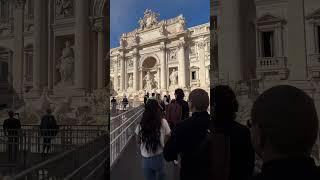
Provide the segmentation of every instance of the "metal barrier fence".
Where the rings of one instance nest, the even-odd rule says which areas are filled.
[[[84,144],[98,137],[103,133],[105,133],[108,131],[100,130],[94,130],[88,129],[90,130],[80,129],[70,129],[48,130],[32,129],[10,130],[6,130],[0,129],[0,152],[7,152],[10,145],[15,146],[19,152],[26,151],[33,153],[41,153],[44,143],[44,139],[50,139],[51,145],[51,152],[55,152],[55,153],[64,151],[71,148],[75,146]]]
[[[139,106],[131,111],[119,116],[115,119],[115,122],[117,122],[118,126],[113,127],[110,134],[110,165],[111,169],[114,163],[119,157],[121,153],[124,149],[125,147],[131,139],[134,134],[134,131],[139,120],[141,119],[144,108],[143,106]]]
[[[138,106],[140,107],[133,108],[114,117],[111,117],[110,122],[110,132],[111,132],[122,124],[122,122],[126,121],[129,118],[133,116],[142,109],[145,107],[141,106]]]
[[[106,169],[107,165],[108,157],[107,159],[108,148],[107,143],[109,142],[108,133],[105,133],[93,140],[76,148],[71,149],[43,162],[40,163],[20,173],[13,177],[13,180],[52,180],[60,180],[65,179],[70,180],[89,179],[91,180],[107,178],[107,173],[108,169]]]

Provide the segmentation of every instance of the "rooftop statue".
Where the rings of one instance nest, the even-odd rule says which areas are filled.
[[[146,9],[144,13],[144,16],[141,20],[141,17],[139,21],[140,29],[142,29],[149,28],[157,24],[158,22],[158,20],[159,14],[156,13],[151,11],[150,9]]]

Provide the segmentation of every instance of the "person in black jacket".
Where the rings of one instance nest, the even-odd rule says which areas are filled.
[[[175,94],[176,102],[181,105],[182,109],[182,116],[181,120],[185,120],[185,119],[189,118],[189,108],[188,104],[184,99],[184,95],[185,97],[184,91],[181,89],[179,88],[175,90]]]
[[[257,154],[263,159],[262,172],[253,178],[253,180],[282,180],[286,179],[291,180],[300,180],[304,179],[311,180],[320,180],[320,169],[316,166],[314,161],[311,157],[312,149],[319,134],[317,112],[312,98],[300,89],[286,85],[282,85],[271,88],[260,95],[254,103],[251,113],[251,119],[249,123],[251,127],[252,135],[252,141]]]
[[[190,107],[192,112],[193,112],[191,117],[186,119],[177,125],[173,130],[171,136],[166,144],[164,148],[164,158],[168,161],[173,161],[177,159],[179,154],[181,158],[180,180],[193,180],[198,179],[205,180],[205,178],[201,176],[203,174],[199,174],[199,164],[195,164],[194,153],[198,148],[201,142],[204,137],[206,131],[209,126],[210,121],[210,117],[207,111],[209,104],[209,98],[208,93],[201,89],[195,89],[190,93],[189,98]]]
[[[213,122],[215,128],[223,129],[226,135],[230,137],[230,155],[229,180],[246,180],[252,176],[254,169],[255,155],[253,147],[251,143],[250,130],[245,126],[235,121],[238,108],[238,102],[235,94],[232,89],[228,86],[224,85],[220,85],[215,87],[210,90],[211,100],[211,110]]]
[[[14,113],[13,111],[9,111],[8,113],[9,119],[6,119],[3,124],[3,129],[5,134],[8,138],[8,147],[9,157],[9,161],[15,161],[17,157],[18,147],[18,143],[19,137],[18,139],[19,131],[20,129],[21,131],[21,124],[19,119],[14,118]]]
[[[43,157],[47,154],[49,153],[51,146],[51,141],[53,137],[57,135],[58,129],[59,128],[56,121],[55,117],[50,113],[52,113],[51,109],[47,109],[47,114],[42,117],[40,127],[41,136],[43,136],[43,150],[42,155]],[[46,151],[47,148],[47,153]]]

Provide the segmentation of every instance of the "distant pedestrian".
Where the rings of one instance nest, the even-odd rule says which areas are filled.
[[[180,104],[180,105],[182,109],[182,113],[181,120],[185,120],[185,119],[189,118],[189,108],[188,104],[184,99],[184,97],[185,95],[183,90],[179,88],[180,89],[176,89],[175,92],[175,98],[177,103]]]
[[[127,106],[129,102],[126,96],[125,95],[122,101],[123,106],[123,110],[127,110]]]
[[[146,180],[164,180],[165,176],[164,169],[163,148],[169,136],[171,131],[168,124],[166,120],[162,118],[161,111],[159,104],[156,100],[149,99],[142,117],[141,121],[137,127],[135,131],[136,135],[137,143],[140,144],[140,149],[142,157],[144,175]]]
[[[8,138],[8,145],[9,161],[16,161],[17,159],[18,148],[19,138],[19,132],[21,129],[21,124],[19,119],[14,118],[14,113],[13,111],[9,111],[8,114],[9,118],[4,121],[3,125],[3,129],[5,134]]]
[[[148,104],[147,103],[148,98],[149,100],[149,93],[147,93],[144,98],[144,105]]]
[[[52,113],[51,109],[47,109],[47,114],[42,117],[40,127],[40,131],[41,135],[43,138],[43,150],[42,155],[43,157],[50,152],[51,146],[51,140],[57,135],[59,127],[58,126],[55,117],[50,113]],[[46,151],[47,149],[47,153]]]
[[[115,112],[116,112],[117,100],[114,98],[116,97],[112,97],[111,103],[112,105],[112,111]]]

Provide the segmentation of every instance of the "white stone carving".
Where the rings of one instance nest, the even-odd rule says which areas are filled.
[[[164,23],[162,23],[159,29],[160,34],[162,35],[166,35],[166,28]]]
[[[151,90],[154,88],[152,88],[154,84],[154,79],[151,74],[150,71],[148,71],[143,80],[146,82],[145,85],[144,89],[147,90]]]
[[[170,84],[171,86],[176,85],[177,85],[178,71],[177,72],[174,68],[170,75]]]
[[[158,23],[158,20],[159,14],[156,13],[151,11],[150,9],[146,9],[144,13],[144,16],[141,20],[141,17],[139,21],[140,29],[142,29],[143,31],[143,29],[152,27]]]
[[[131,88],[133,87],[133,76],[131,73],[129,76],[128,83],[128,87]]]
[[[184,31],[185,25],[185,20],[183,16],[178,16],[178,23],[179,21],[178,26],[178,33],[180,31]]]
[[[172,61],[176,61],[177,59],[177,49],[172,49],[171,51],[170,49],[169,56],[169,60]]]
[[[65,45],[67,46],[62,50],[62,56],[58,59],[57,66],[58,71],[59,69],[60,77],[60,84],[65,85],[71,85],[73,84],[74,68],[74,52],[72,48],[71,47],[70,41],[66,41]]]
[[[133,67],[133,59],[131,58],[129,59],[128,59],[127,63],[128,67]]]
[[[56,0],[56,17],[60,18],[63,17],[68,17],[73,15],[73,0]]]

